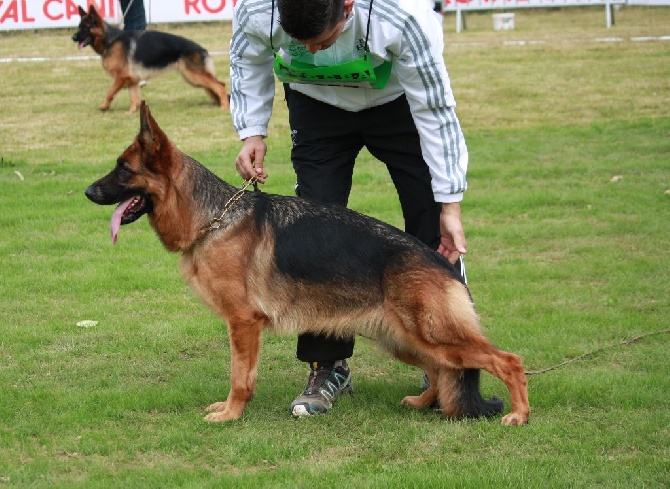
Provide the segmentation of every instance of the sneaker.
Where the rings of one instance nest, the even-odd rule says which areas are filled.
[[[325,363],[311,362],[310,367],[311,371],[305,391],[294,400],[290,407],[291,414],[295,417],[303,417],[328,412],[332,407],[334,400],[338,395],[352,392],[351,374],[345,360],[335,362]]]

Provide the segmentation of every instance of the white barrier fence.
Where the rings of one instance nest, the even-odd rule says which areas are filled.
[[[485,10],[498,11],[509,11],[522,8],[549,8],[595,6],[603,6],[605,10],[605,24],[608,29],[614,24],[614,5],[623,5],[670,6],[670,0],[447,0],[435,2],[436,10],[443,12],[454,12],[456,16],[456,32],[461,32],[465,27],[465,13],[469,11],[481,11]]]
[[[0,0],[0,31],[8,30],[74,27],[78,25],[80,17],[78,11],[79,4],[88,11],[88,5],[93,4],[107,21],[113,24],[119,24],[123,15],[116,0]],[[599,5],[605,7],[607,28],[614,23],[614,13],[613,6],[618,4],[660,6],[670,6],[670,0],[446,0],[434,3],[444,12],[456,12],[456,31],[460,32],[465,26],[465,12],[481,10],[512,10],[522,8],[573,7]],[[234,6],[237,0],[144,0],[147,22],[152,23],[226,20],[231,20]]]

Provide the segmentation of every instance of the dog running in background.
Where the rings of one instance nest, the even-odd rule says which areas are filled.
[[[79,12],[81,19],[77,30],[72,37],[80,49],[90,45],[96,53],[101,56],[103,69],[113,78],[113,82],[106,95],[104,103],[100,106],[101,110],[108,110],[114,98],[121,89],[128,88],[130,96],[130,104],[129,113],[135,112],[141,103],[139,82],[156,76],[169,68],[176,68],[185,80],[191,85],[204,88],[210,98],[223,109],[229,109],[229,100],[224,83],[215,77],[213,62],[208,53],[203,47],[192,41],[183,37],[158,31],[123,31],[112,26],[105,22],[96,10],[94,6],[90,4],[88,13],[79,6]]]
[[[111,239],[115,242],[121,225],[131,224],[144,214],[167,250],[181,254],[180,266],[185,279],[202,300],[227,323],[231,347],[230,391],[226,401],[210,405],[205,420],[218,422],[239,419],[255,390],[263,329],[279,333],[316,333],[345,336],[361,335],[374,339],[395,358],[424,370],[430,385],[421,395],[404,397],[402,404],[423,409],[439,401],[444,416],[452,418],[488,416],[499,413],[502,403],[482,400],[478,389],[479,369],[484,369],[507,384],[511,401],[511,412],[502,418],[503,425],[522,425],[528,421],[530,411],[525,373],[519,356],[496,349],[484,336],[466,287],[458,279],[455,270],[444,257],[411,236],[390,225],[339,206],[326,205],[298,198],[246,191],[231,186],[175,147],[151,116],[148,106],[141,102],[139,134],[117,160],[114,170],[86,188],[85,195],[99,205],[119,204],[111,218]]]

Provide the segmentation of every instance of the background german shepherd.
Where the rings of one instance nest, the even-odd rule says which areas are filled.
[[[324,205],[298,198],[238,190],[177,149],[157,125],[144,101],[141,106],[139,135],[117,160],[116,168],[86,189],[85,195],[97,205],[120,204],[112,216],[111,231],[114,242],[121,225],[130,224],[145,214],[167,250],[181,253],[181,270],[186,280],[204,302],[227,322],[231,346],[231,386],[227,400],[209,405],[206,421],[225,421],[239,418],[255,390],[262,329],[283,333],[318,333],[348,336],[359,334],[375,339],[396,358],[425,370],[431,386],[418,396],[406,396],[401,403],[418,408],[429,407],[438,399],[445,417],[485,416],[500,410],[497,404],[481,400],[474,369],[485,369],[508,385],[512,411],[501,419],[504,425],[526,424],[530,412],[525,374],[519,357],[494,348],[483,334],[466,287],[458,280],[451,264],[434,250],[390,225],[341,207]]]
[[[98,13],[92,4],[87,14],[79,5],[80,22],[78,29],[72,37],[80,49],[90,45],[102,58],[103,69],[113,78],[113,82],[106,95],[104,103],[100,106],[100,110],[107,110],[118,92],[124,87],[128,88],[131,102],[128,113],[136,111],[140,104],[140,91],[139,82],[156,76],[168,68],[176,68],[187,82],[194,86],[204,87],[210,98],[222,108],[229,109],[229,100],[224,83],[216,78],[213,63],[206,50],[196,43],[180,36],[156,31],[122,31],[106,23]]]

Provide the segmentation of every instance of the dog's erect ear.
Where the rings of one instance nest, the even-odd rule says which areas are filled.
[[[141,101],[140,110],[140,131],[138,137],[143,147],[151,152],[156,153],[161,149],[162,142],[167,138],[152,116],[148,106],[145,101]]]
[[[102,18],[97,11],[94,5],[92,3],[89,7],[89,11],[88,13],[96,24],[101,24],[104,22]]]
[[[85,10],[80,6],[78,8],[80,17],[86,17],[87,14]]]

